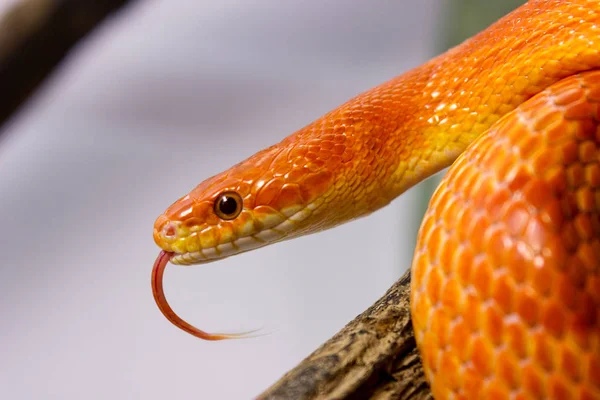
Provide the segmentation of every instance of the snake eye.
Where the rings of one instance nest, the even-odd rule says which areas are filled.
[[[235,218],[239,215],[242,210],[243,201],[239,194],[232,192],[224,192],[218,196],[214,206],[214,210],[218,217],[224,220],[230,220]]]

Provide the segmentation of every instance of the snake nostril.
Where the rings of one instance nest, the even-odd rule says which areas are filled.
[[[177,232],[176,225],[171,222],[167,222],[164,226],[162,230],[162,233],[163,237],[168,238],[173,238],[176,236]]]

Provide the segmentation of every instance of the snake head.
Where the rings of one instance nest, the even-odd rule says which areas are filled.
[[[204,263],[220,259],[301,234],[308,222],[316,217],[327,196],[332,175],[325,162],[309,155],[308,149],[297,145],[287,145],[283,143],[266,149],[227,170],[204,181],[189,193],[172,204],[155,222],[153,236],[156,243],[164,250],[172,253],[171,263],[184,265]]]

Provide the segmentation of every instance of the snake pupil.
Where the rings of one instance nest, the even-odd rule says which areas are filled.
[[[220,209],[223,214],[228,215],[234,214],[237,208],[237,204],[236,200],[226,195],[220,199],[219,206]]]

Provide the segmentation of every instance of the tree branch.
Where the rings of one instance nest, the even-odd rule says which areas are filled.
[[[0,94],[0,127],[10,118],[66,56],[76,43],[88,34],[107,17],[133,0],[21,0],[0,18]]]
[[[425,380],[420,358],[416,346],[410,315],[410,272],[408,271],[389,289],[387,293],[372,306],[357,317],[328,341],[257,398],[261,400],[274,400],[293,399],[297,400],[336,399],[368,399],[431,400],[432,396]]]

